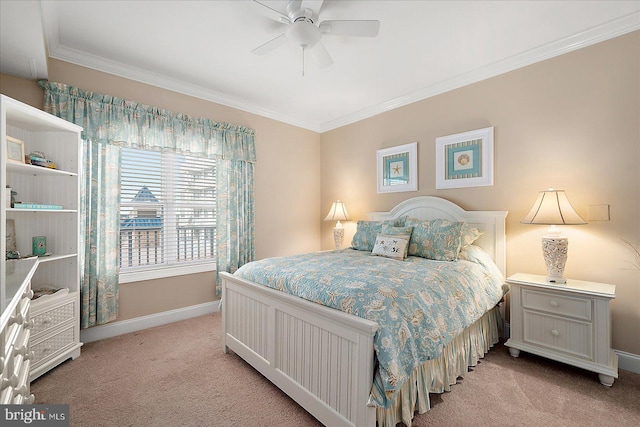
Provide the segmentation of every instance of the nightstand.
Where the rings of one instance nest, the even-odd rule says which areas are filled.
[[[566,284],[551,284],[542,276],[519,273],[510,277],[505,281],[511,286],[510,297],[510,339],[505,343],[513,357],[518,357],[521,350],[598,373],[600,382],[606,386],[612,386],[614,381],[618,376],[618,357],[611,348],[611,329],[610,302],[615,296],[615,285],[567,279]]]

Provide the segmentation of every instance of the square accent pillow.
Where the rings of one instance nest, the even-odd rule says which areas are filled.
[[[382,234],[378,234],[372,251],[372,255],[385,257],[401,261],[405,259],[409,241],[407,238],[399,236],[390,236]]]
[[[429,220],[425,220],[407,219],[406,226],[414,225],[407,254],[435,260],[446,261],[454,261],[458,259],[458,255],[462,246],[462,227],[464,223],[459,221],[451,221],[443,219]]]
[[[371,252],[373,249],[377,236],[380,232],[383,225],[396,226],[403,225],[403,221],[398,220],[370,221],[361,220],[357,222],[357,229],[351,243],[353,249]]]
[[[380,234],[388,236],[395,236],[403,238],[409,242],[412,234],[413,228],[412,226],[404,226],[400,227],[387,225],[383,225]],[[403,258],[406,258],[408,254],[408,243],[403,254]]]

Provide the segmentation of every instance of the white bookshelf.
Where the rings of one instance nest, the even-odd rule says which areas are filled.
[[[7,220],[14,220],[17,249],[21,256],[32,255],[32,236],[45,236],[48,256],[40,257],[37,269],[31,281],[31,290],[48,287],[69,289],[65,301],[70,305],[64,311],[64,318],[60,319],[59,301],[51,302],[52,298],[42,298],[31,301],[31,313],[36,313],[47,327],[31,333],[30,346],[36,349],[36,358],[31,365],[31,380],[70,357],[75,358],[80,354],[79,330],[80,260],[80,182],[82,173],[81,164],[81,127],[10,98],[2,94],[0,102],[0,127],[2,172],[0,176],[0,226],[5,237]],[[39,151],[56,164],[55,169],[7,161],[7,135],[24,142],[24,154]],[[60,209],[11,208],[7,195],[7,184],[17,193],[16,202],[61,206]],[[3,287],[1,291],[2,307],[13,297]],[[0,277],[7,277],[6,261],[4,255],[0,264]],[[6,254],[6,242],[4,237],[0,243],[1,252]]]

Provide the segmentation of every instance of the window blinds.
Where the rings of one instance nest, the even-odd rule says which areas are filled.
[[[215,233],[216,179],[215,160],[191,157],[174,153],[164,153],[127,148],[123,148],[121,160],[120,207],[120,265],[123,272],[140,269],[163,268],[191,263],[209,262],[215,258]]]

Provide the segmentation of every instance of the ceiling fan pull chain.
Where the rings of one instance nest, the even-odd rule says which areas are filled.
[[[304,71],[305,59],[304,55],[305,51],[305,49],[306,45],[301,45],[302,51],[302,77],[306,76],[305,75]]]

